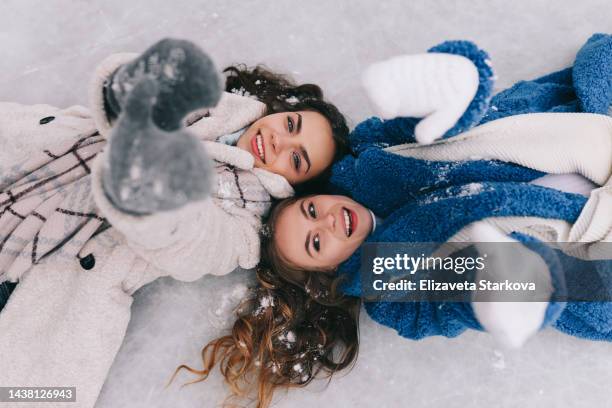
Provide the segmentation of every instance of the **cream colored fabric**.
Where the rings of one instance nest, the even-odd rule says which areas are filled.
[[[88,240],[83,253],[91,253],[96,261],[93,269],[85,270],[76,259],[53,254],[25,272],[0,316],[0,384],[20,386],[77,386],[77,403],[53,404],[53,407],[93,407],[116,353],[122,342],[130,316],[131,295],[139,288],[161,276],[168,275],[181,280],[192,281],[206,274],[226,274],[237,267],[252,268],[259,262],[259,236],[260,218],[270,207],[270,197],[284,198],[293,194],[293,189],[283,177],[253,167],[253,160],[249,153],[235,147],[209,142],[221,135],[241,129],[264,114],[265,106],[253,99],[225,93],[216,109],[189,114],[190,130],[206,143],[209,155],[216,160],[216,177],[211,197],[173,211],[138,217],[119,212],[106,198],[101,185],[101,167],[106,159],[106,152],[99,153],[92,164],[91,193],[99,210],[113,227]],[[20,161],[27,156],[28,146],[35,150],[60,139],[78,138],[78,134],[98,128],[103,135],[107,135],[111,125],[104,114],[101,86],[119,64],[129,61],[134,56],[118,55],[106,60],[98,69],[92,85],[92,111],[79,107],[63,110],[46,105],[29,107],[13,104],[0,104],[0,141],[7,144],[7,153],[2,158],[1,176],[18,170]],[[40,118],[55,116],[53,121],[40,126]],[[49,403],[28,403],[28,407],[49,407]]]
[[[479,126],[450,139],[445,139],[426,146],[415,144],[398,145],[385,149],[398,154],[421,159],[439,161],[456,161],[482,159],[495,159],[517,164],[548,173],[557,174],[578,173],[598,185],[592,192],[577,221],[571,226],[562,221],[527,217],[507,217],[491,218],[484,221],[495,224],[507,232],[516,231],[526,233],[546,241],[569,242],[578,242],[585,252],[582,256],[601,257],[603,248],[596,243],[612,241],[612,117],[585,113],[536,113],[508,117]],[[466,234],[461,231],[451,239],[457,241],[468,239]]]
[[[576,173],[569,174],[548,174],[531,181],[530,184],[538,185],[549,188],[571,193],[578,194],[588,197],[590,195],[591,191],[598,187],[595,183]]]

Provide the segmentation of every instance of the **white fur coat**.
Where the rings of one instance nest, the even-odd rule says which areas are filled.
[[[192,281],[206,274],[227,274],[237,267],[252,268],[258,263],[260,218],[269,209],[271,197],[282,198],[292,195],[294,191],[284,178],[261,169],[254,169],[254,158],[247,152],[235,147],[212,142],[220,136],[241,129],[264,115],[265,106],[254,99],[226,93],[214,109],[189,115],[190,130],[202,139],[210,156],[216,160],[217,177],[211,198],[189,204],[177,210],[141,217],[132,216],[117,210],[106,198],[102,190],[101,168],[106,152],[101,152],[92,164],[91,194],[99,210],[113,226],[86,243],[86,252],[93,255],[95,263],[92,269],[85,270],[76,258],[49,256],[20,276],[18,285],[0,315],[0,384],[4,386],[75,386],[77,403],[53,404],[54,407],[93,407],[117,351],[121,344],[129,321],[132,295],[137,289],[161,276],[169,275],[179,280]],[[42,149],[50,143],[72,138],[96,128],[105,136],[111,127],[103,108],[102,84],[118,66],[133,59],[135,54],[117,54],[104,61],[97,70],[91,88],[91,111],[79,106],[63,110],[46,105],[26,106],[0,102],[0,143],[3,147],[0,165],[2,173],[26,158],[29,152]],[[44,124],[41,118],[54,117]],[[50,403],[39,403],[47,408]]]

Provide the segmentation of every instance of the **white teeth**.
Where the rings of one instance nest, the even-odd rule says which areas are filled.
[[[264,161],[263,144],[263,139],[261,135],[259,133],[256,137],[256,139],[258,151],[259,156],[262,161]]]
[[[345,232],[348,238],[349,234],[350,236],[350,231],[351,223],[350,216],[348,210],[344,209],[343,209],[345,224]]]

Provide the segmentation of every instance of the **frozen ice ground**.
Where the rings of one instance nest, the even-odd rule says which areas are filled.
[[[502,1],[332,1],[285,2],[265,0],[246,1],[114,0],[84,2],[69,0],[1,0],[0,5],[0,100],[28,103],[47,103],[59,106],[86,103],[87,79],[98,61],[114,51],[139,51],[163,36],[177,36],[197,41],[223,66],[234,62],[265,63],[272,68],[287,72],[300,81],[318,82],[355,124],[371,113],[357,79],[367,63],[400,53],[419,52],[446,39],[465,38],[473,40],[490,52],[501,87],[566,66],[592,31],[612,31],[612,11],[607,0],[506,2]],[[326,389],[323,381],[305,390],[296,390],[280,397],[276,407],[485,407],[612,407],[612,344],[586,342],[548,330],[531,340],[521,351],[500,351],[486,334],[471,332],[452,340],[433,338],[418,342],[407,341],[373,323],[364,315],[362,319],[362,344],[357,366],[346,376],[335,378]],[[137,292],[129,331],[101,394],[97,408],[149,407],[215,407],[225,394],[218,376],[203,384],[165,390],[161,388],[177,363],[186,362],[197,366],[200,346],[221,333],[233,299],[237,298],[250,274],[238,272],[222,278],[205,278],[191,285],[163,279]]]

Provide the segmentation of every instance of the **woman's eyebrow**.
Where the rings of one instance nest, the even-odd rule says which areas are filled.
[[[298,116],[297,127],[297,134],[299,134],[301,130],[302,124],[302,118],[301,114],[300,114],[296,112],[297,116]]]
[[[305,249],[308,255],[312,258],[312,255],[310,251],[310,240],[311,232],[309,231],[306,238],[305,245]]]
[[[300,148],[302,155],[303,155],[308,167],[307,168],[305,171],[307,174],[311,167],[311,162],[308,154],[306,150],[303,146],[300,146]]]
[[[305,209],[304,206],[306,200],[302,200],[299,206],[302,213],[305,218],[307,219],[309,218]]]
[[[300,150],[306,162],[308,167],[305,171],[306,175],[308,173],[311,167],[311,162],[308,153],[304,147],[305,146],[301,145]],[[297,117],[298,115],[298,119],[296,127],[296,134],[299,134],[301,130],[302,124],[302,115],[297,112],[296,113]]]
[[[307,253],[311,258],[313,257],[310,251],[310,238],[311,234],[310,231],[309,231],[306,237],[305,244],[305,249]],[[302,200],[299,206],[302,213],[305,218],[307,219],[309,218],[304,207],[306,200]]]

